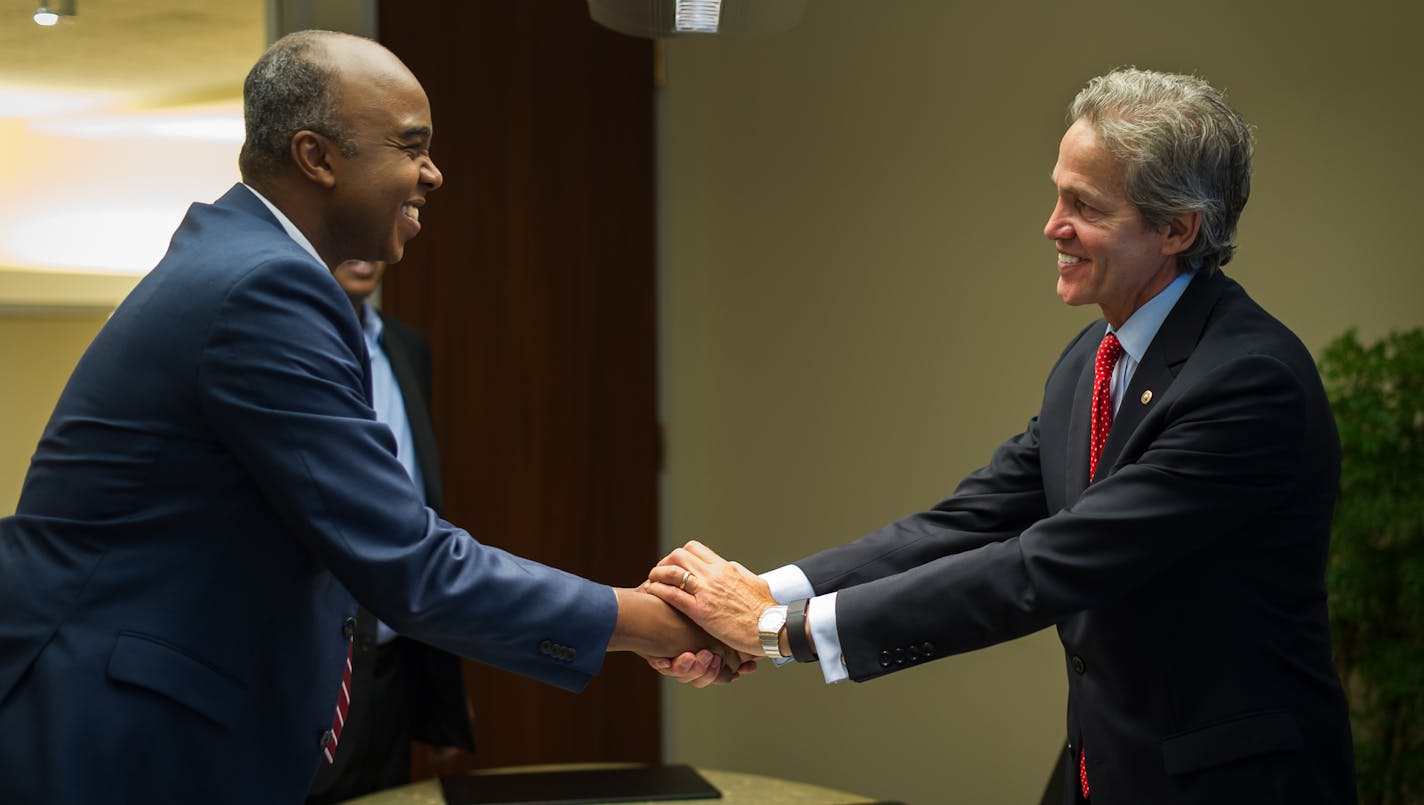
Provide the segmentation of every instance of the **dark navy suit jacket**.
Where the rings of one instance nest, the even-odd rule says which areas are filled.
[[[15,515],[0,521],[0,802],[301,802],[321,755],[319,740],[331,722],[349,640],[343,629],[359,601],[400,633],[568,689],[580,689],[599,669],[617,615],[612,590],[481,544],[424,507],[394,454],[393,438],[371,413],[363,336],[349,301],[328,270],[295,243],[251,191],[237,185],[215,204],[192,206],[164,258],[117,309],[77,366],[37,447]]]
[[[908,517],[860,540],[797,562],[819,595],[837,589],[837,625],[850,678],[865,680],[952,654],[988,646],[1056,624],[1065,650],[1070,752],[1085,745],[1093,805],[1196,803],[1348,803],[1356,799],[1346,703],[1331,660],[1324,574],[1340,459],[1335,425],[1313,361],[1298,339],[1251,300],[1239,285],[1219,273],[1194,278],[1154,338],[1124,394],[1092,484],[1087,477],[1093,361],[1106,324],[1099,319],[1074,338],[1049,375],[1039,416],[932,510]]]

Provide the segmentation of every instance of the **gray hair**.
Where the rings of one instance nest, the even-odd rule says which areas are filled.
[[[239,155],[239,168],[243,179],[272,175],[287,163],[292,137],[301,130],[314,131],[332,140],[344,156],[353,156],[356,151],[348,124],[339,112],[334,79],[337,73],[325,57],[324,39],[340,35],[325,31],[299,31],[282,37],[267,50],[250,71],[244,83],[245,140]]]
[[[1181,256],[1186,268],[1210,273],[1234,256],[1237,223],[1249,197],[1253,148],[1250,128],[1221,92],[1194,76],[1145,71],[1128,66],[1091,80],[1069,105],[1069,124],[1083,118],[1090,124],[1112,154],[1124,161],[1127,197],[1138,207],[1148,224],[1159,228],[1179,214],[1200,211],[1202,220],[1196,240]]]

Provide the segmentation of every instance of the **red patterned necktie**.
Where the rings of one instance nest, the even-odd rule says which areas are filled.
[[[1124,349],[1114,334],[1108,332],[1101,341],[1094,364],[1094,384],[1091,411],[1090,462],[1089,481],[1094,477],[1101,452],[1111,427],[1113,416],[1111,393],[1111,380],[1115,366]],[[1080,748],[1079,782],[1084,799],[1090,798],[1090,789],[1086,767],[1086,752]]]
[[[350,687],[352,671],[352,654],[354,643],[354,638],[348,645],[348,652],[343,679],[339,693],[334,720],[330,731],[331,735],[331,740],[323,749],[324,754],[329,763],[334,763],[334,757],[350,705]]]
[[[1090,791],[1086,768],[1086,759],[1085,752],[1080,749],[1080,781],[1081,789],[1084,799],[1090,798]]]
[[[1113,409],[1111,397],[1111,380],[1114,368],[1124,349],[1114,334],[1107,333],[1100,344],[1094,366],[1094,384],[1091,411],[1090,469],[1089,480],[1093,480],[1101,452],[1111,427],[1113,416]]]

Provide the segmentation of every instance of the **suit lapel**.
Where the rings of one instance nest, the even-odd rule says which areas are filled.
[[[1198,276],[1193,279],[1163,323],[1133,375],[1114,417],[1113,424],[1099,460],[1100,478],[1109,474],[1124,446],[1149,412],[1158,405],[1198,343],[1207,318],[1227,281],[1219,270],[1208,276]],[[1091,398],[1091,376],[1087,395]],[[1084,450],[1086,464],[1086,438]]]

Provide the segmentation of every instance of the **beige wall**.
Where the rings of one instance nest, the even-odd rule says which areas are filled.
[[[5,378],[3,420],[0,424],[0,517],[14,512],[32,453],[55,403],[77,361],[112,310],[137,283],[139,276],[104,272],[54,271],[14,268],[0,265],[0,378]]]
[[[0,311],[0,377],[6,378],[5,423],[0,429],[0,517],[13,513],[31,456],[56,400],[76,362],[107,316],[107,311],[19,313]]]
[[[1258,130],[1255,194],[1243,218],[1239,259],[1226,270],[1316,349],[1354,324],[1367,336],[1424,323],[1424,276],[1417,257],[1424,57],[1411,39],[1424,25],[1420,4],[1389,2],[1274,4],[1211,0],[1197,4],[867,2],[811,0],[802,25],[783,36],[756,42],[674,40],[667,45],[663,116],[664,413],[668,434],[664,540],[670,545],[695,536],[754,568],[764,569],[858,535],[940,498],[1035,412],[1045,372],[1068,338],[1097,311],[1065,308],[1054,294],[1054,250],[1040,233],[1053,199],[1049,180],[1067,102],[1087,78],[1122,64],[1199,73],[1227,91]],[[665,732],[668,760],[794,777],[908,802],[1036,802],[1063,736],[1065,684],[1056,636],[1048,632],[862,685],[824,686],[811,668],[764,669],[728,690],[669,690]]]

